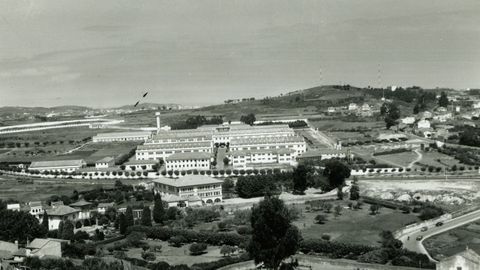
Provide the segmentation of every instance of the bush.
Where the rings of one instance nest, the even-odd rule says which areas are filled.
[[[207,248],[207,244],[203,243],[193,243],[189,248],[190,254],[193,255],[199,255],[203,254],[206,250]]]
[[[181,247],[187,240],[186,238],[180,235],[179,236],[175,236],[171,237],[168,241],[172,246],[177,247]]]
[[[154,261],[156,258],[155,254],[151,252],[144,251],[141,253],[141,257],[145,260],[150,261]]]
[[[332,241],[327,241],[319,239],[308,239],[301,242],[300,247],[300,251],[306,254],[312,252],[321,254],[326,255],[332,258],[342,258],[348,255],[350,259],[355,259],[364,254],[372,251],[376,249],[375,247],[345,243],[343,243]]]

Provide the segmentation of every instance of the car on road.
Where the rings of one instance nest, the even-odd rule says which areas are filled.
[[[443,222],[438,222],[434,225],[438,227],[443,225]]]
[[[423,236],[419,236],[415,239],[418,241],[422,240],[423,238]]]
[[[428,227],[425,226],[421,228],[422,233],[423,232],[428,230]]]

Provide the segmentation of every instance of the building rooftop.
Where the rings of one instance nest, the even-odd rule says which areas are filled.
[[[105,208],[114,207],[115,203],[111,202],[112,203],[99,203],[97,206],[97,208]]]
[[[136,137],[147,136],[151,135],[151,132],[149,131],[137,131],[133,132],[114,132],[104,133],[100,133],[93,137],[100,138],[121,137]]]
[[[347,154],[348,152],[349,151],[340,150],[328,149],[324,148],[326,149],[320,149],[310,150],[306,152],[301,154],[299,157],[300,158],[319,157],[322,155],[330,154],[328,155],[335,154]]]
[[[244,145],[266,144],[277,143],[304,143],[304,139],[302,137],[298,136],[286,136],[278,137],[273,136],[269,137],[264,137],[242,138],[236,138],[231,140],[230,144],[231,146]]]
[[[279,148],[281,149],[260,149],[244,150],[232,151],[231,154],[233,156],[240,156],[256,154],[266,154],[270,153],[275,155],[280,154],[290,154],[295,152],[295,150],[291,149],[283,148]]]
[[[92,203],[88,202],[83,199],[80,200],[74,203],[72,203],[68,206],[73,207],[80,207],[92,205]]]
[[[158,183],[170,186],[179,187],[195,186],[200,185],[216,184],[220,184],[224,182],[223,181],[208,176],[200,175],[187,175],[176,179],[170,178],[166,178],[164,177],[153,180],[156,183]]]
[[[67,240],[51,238],[35,238],[33,241],[28,244],[27,244],[26,248],[31,249],[40,249],[50,242],[68,243],[69,241]]]
[[[175,153],[166,158],[167,161],[176,160],[199,160],[210,159],[212,155],[210,154],[212,153],[200,152],[187,152],[185,153]]]
[[[83,166],[86,162],[82,159],[78,159],[80,160],[65,160],[45,161],[36,161],[32,162],[29,168],[32,169],[36,169],[52,167],[79,167]]]
[[[141,145],[137,147],[137,150],[141,150],[160,149],[173,149],[190,148],[207,147],[211,147],[211,141],[202,141],[198,142],[183,142],[173,143],[149,144]]]
[[[69,206],[61,205],[60,205],[53,208],[47,210],[48,217],[49,216],[64,216],[79,212],[80,211]]]
[[[96,163],[109,163],[116,160],[115,159],[115,158],[108,156],[110,157],[105,157],[101,159],[96,161]]]
[[[158,161],[156,160],[131,160],[123,164],[126,165],[144,165],[151,164],[153,165],[158,163]]]

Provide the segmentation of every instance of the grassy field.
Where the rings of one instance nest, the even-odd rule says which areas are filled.
[[[419,221],[418,217],[413,214],[404,214],[400,211],[386,208],[381,208],[378,215],[370,215],[369,209],[370,205],[366,204],[359,210],[355,210],[347,209],[347,202],[343,202],[333,201],[334,205],[339,204],[343,206],[342,213],[339,217],[335,218],[333,213],[327,214],[322,211],[314,212],[305,212],[305,205],[297,205],[302,211],[302,217],[293,223],[301,230],[303,238],[321,238],[322,234],[326,234],[330,235],[332,240],[350,243],[372,245],[378,246],[380,238],[378,234],[384,230],[393,231],[413,222]],[[328,220],[323,224],[316,224],[314,219],[318,214],[326,215]]]
[[[4,176],[0,176],[0,199],[4,200],[8,199],[12,199],[25,202],[32,201],[45,200],[54,195],[71,195],[74,190],[81,191],[93,189],[101,187],[109,188],[113,187],[114,181],[75,181],[53,180],[49,181],[35,180],[33,184],[22,184],[15,180],[6,180],[1,178],[7,178]]]
[[[207,262],[216,261],[222,258],[222,256],[220,253],[220,247],[214,246],[208,246],[207,252],[201,255],[195,256],[190,256],[188,248],[189,250],[190,245],[185,245],[179,248],[170,246],[168,242],[156,240],[145,240],[148,244],[148,245],[152,247],[162,245],[161,252],[153,252],[156,256],[155,262],[163,261],[167,262],[171,265],[185,264],[190,266],[196,263],[200,263]],[[142,248],[132,248],[127,251],[126,254],[129,257],[134,258],[141,259]]]
[[[48,198],[52,195],[71,195],[74,190],[80,191],[91,190],[102,187],[105,188],[113,188],[116,179],[102,180],[74,179],[47,179],[29,178],[34,180],[33,184],[26,184],[18,182],[17,177],[13,177],[5,175],[0,175],[0,199],[13,199],[25,202],[39,200],[44,200]],[[131,179],[121,179],[122,183],[129,185],[137,185],[143,180]]]
[[[431,152],[425,152],[421,153],[423,154],[422,160],[419,163],[429,166],[440,167],[444,167],[445,165],[449,167],[450,167],[454,165],[460,166],[460,162],[452,157],[438,152],[433,151]]]
[[[414,160],[419,156],[415,153],[410,151],[409,152],[405,152],[392,154],[375,156],[375,158],[380,160],[381,161],[391,164],[395,164],[398,166],[402,167],[406,167]]]
[[[385,123],[380,121],[360,122],[345,122],[334,119],[324,120],[319,120],[313,119],[309,121],[313,127],[323,130],[342,129],[362,128],[371,129],[384,129],[385,127]]]
[[[457,228],[430,238],[424,241],[425,246],[432,256],[436,258],[440,258],[446,256],[450,256],[464,250],[467,246],[476,252],[480,254],[480,222],[478,221],[468,225]]]

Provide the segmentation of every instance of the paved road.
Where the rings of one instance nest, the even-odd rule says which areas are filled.
[[[226,147],[219,147],[217,152],[217,156],[216,163],[217,161],[216,168],[219,170],[223,170],[224,168],[224,164],[223,160],[226,156]]]
[[[423,241],[428,238],[433,236],[453,229],[462,226],[480,219],[480,210],[477,210],[453,219],[446,221],[444,221],[442,226],[438,226],[432,225],[425,231],[420,228],[409,233],[401,236],[399,239],[403,244],[406,249],[420,253],[426,254],[432,261],[435,261],[430,255],[423,245]],[[421,236],[422,238],[420,241],[416,239]]]

